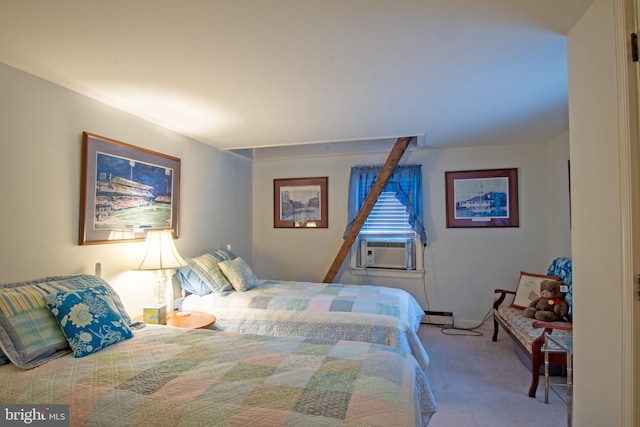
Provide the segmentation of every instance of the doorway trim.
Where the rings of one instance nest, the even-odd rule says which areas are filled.
[[[638,91],[635,69],[638,65],[631,62],[629,48],[630,33],[637,32],[636,19],[636,0],[614,0],[614,19],[617,71],[619,145],[620,213],[621,234],[622,238],[621,259],[622,296],[621,331],[622,346],[621,353],[621,365],[623,374],[621,381],[621,416],[622,426],[636,426],[639,419],[636,406],[637,387],[639,381],[635,361],[637,357],[636,350],[636,335],[634,319],[638,316],[638,303],[634,292],[636,269],[635,264],[639,261],[633,252],[638,250],[634,243],[638,230],[634,230],[634,215],[640,216],[633,196],[639,185],[637,170],[640,166],[638,162],[638,109],[637,105]]]

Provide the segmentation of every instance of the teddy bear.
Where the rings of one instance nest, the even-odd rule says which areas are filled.
[[[546,321],[550,322],[562,319],[568,312],[568,306],[564,299],[564,293],[561,292],[561,286],[566,285],[563,282],[550,280],[543,280],[540,285],[540,296],[531,302],[528,307],[524,311],[523,315],[530,318],[534,318],[541,321]]]

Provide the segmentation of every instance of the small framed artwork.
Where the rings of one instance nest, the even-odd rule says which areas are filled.
[[[140,241],[145,239],[147,230],[160,229],[171,229],[174,238],[178,238],[180,171],[181,163],[180,159],[89,133],[83,131],[79,234],[79,244],[82,245],[128,241]]]
[[[314,177],[307,178],[274,179],[274,228],[328,228],[328,192],[327,187],[328,177]]]
[[[479,170],[445,172],[447,228],[482,227],[519,227],[517,168],[503,169]]]

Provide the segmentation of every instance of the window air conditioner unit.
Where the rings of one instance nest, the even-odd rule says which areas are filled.
[[[360,240],[359,252],[358,267],[396,269],[411,270],[415,269],[414,256],[414,239],[408,238],[395,238],[365,237]]]

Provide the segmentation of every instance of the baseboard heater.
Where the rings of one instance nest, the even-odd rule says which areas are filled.
[[[444,311],[425,311],[425,317],[423,318],[421,323],[430,325],[441,326],[453,326],[453,313]]]

